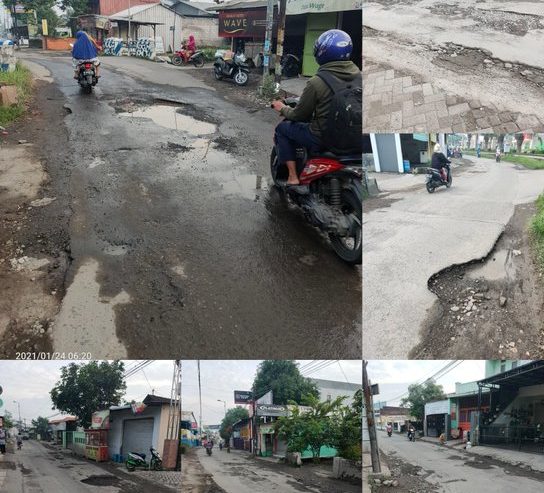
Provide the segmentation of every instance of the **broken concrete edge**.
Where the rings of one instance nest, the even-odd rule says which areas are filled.
[[[484,453],[480,453],[476,450],[480,450],[486,447],[478,446],[473,446],[469,449],[465,449],[464,452],[465,452],[472,457],[486,459],[498,462],[506,466],[518,467],[529,471],[540,472],[544,472],[544,466],[535,468],[528,464],[527,464],[520,460],[515,460],[513,459],[509,460],[503,457],[499,458]]]

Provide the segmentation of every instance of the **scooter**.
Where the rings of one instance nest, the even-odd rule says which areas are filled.
[[[212,454],[212,447],[210,446],[206,446],[206,452],[208,456],[211,456]]]
[[[444,181],[441,174],[438,170],[431,168],[427,168],[426,188],[429,193],[433,193],[436,189],[444,185],[446,188],[450,188],[452,184],[452,176],[450,163],[445,165],[447,176],[446,182]]]
[[[501,161],[501,154],[496,154],[496,163],[500,163]]]
[[[297,149],[297,172],[301,185],[294,187],[287,185],[288,170],[286,166],[278,162],[278,151],[275,144],[270,157],[272,179],[276,187],[287,195],[295,204],[301,208],[307,220],[312,224],[328,234],[329,240],[334,251],[341,259],[350,264],[362,264],[362,155],[339,156],[329,152],[320,152],[310,156],[304,148]],[[286,98],[285,104],[296,106],[298,98]]]
[[[222,80],[226,78],[232,79],[236,85],[243,86],[247,84],[249,79],[249,67],[246,61],[246,56],[242,53],[238,53],[233,56],[232,60],[226,60],[220,55],[217,54],[214,64],[214,77],[218,80]]]
[[[171,60],[173,65],[180,66],[192,63],[195,67],[200,68],[204,66],[205,60],[203,52],[199,50],[196,51],[187,59],[185,47],[175,52]]]
[[[143,468],[149,470],[153,470],[157,471],[162,470],[162,460],[158,452],[152,447],[150,448],[151,458],[149,463],[146,462],[146,454],[131,452],[128,455],[126,462],[126,466],[127,470],[132,472],[138,468]]]
[[[392,437],[392,430],[387,430],[387,433],[388,437]]]
[[[97,84],[98,80],[96,76],[95,67],[93,62],[87,61],[82,61],[77,65],[78,73],[78,83],[86,94],[90,94],[92,92],[92,88]]]
[[[408,434],[408,440],[411,442],[415,442],[416,440],[416,435],[415,431],[413,432],[409,431]]]

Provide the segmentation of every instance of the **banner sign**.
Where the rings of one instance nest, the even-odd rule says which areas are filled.
[[[247,404],[252,401],[253,396],[251,391],[243,391],[235,390],[234,393],[234,403],[237,404]]]
[[[259,404],[256,407],[256,416],[288,416],[288,410],[286,406],[281,405]]]
[[[137,402],[133,402],[132,404],[131,402],[131,406],[133,414],[139,414],[143,413],[143,412],[147,406],[142,402],[138,403]]]
[[[266,9],[261,9],[257,10],[245,10],[223,11],[219,12],[219,37],[251,37],[264,38],[266,30]]]
[[[110,429],[110,419],[109,421],[110,411],[108,410],[103,410],[92,413],[91,429]]]
[[[309,13],[342,12],[341,11],[362,10],[362,0],[287,0],[286,11],[286,15],[295,15]]]
[[[443,400],[441,401],[431,402],[425,404],[425,416],[431,415],[442,414],[449,414],[450,410],[450,404],[449,400]]]

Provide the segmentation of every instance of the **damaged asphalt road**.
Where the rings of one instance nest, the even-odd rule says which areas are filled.
[[[56,201],[40,209],[68,213],[63,250],[68,267],[62,286],[55,289],[61,303],[58,315],[45,323],[48,337],[34,343],[32,350],[85,351],[103,358],[129,357],[145,352],[147,358],[220,357],[228,346],[229,357],[275,357],[331,356],[359,357],[361,348],[361,273],[338,260],[323,237],[303,220],[269,185],[268,161],[273,129],[278,120],[269,108],[249,113],[185,74],[180,75],[180,86],[172,86],[170,67],[134,59],[136,73],[140,63],[157,73],[156,83],[138,80],[104,64],[101,81],[92,95],[82,95],[74,79],[69,57],[34,55],[31,59],[49,69],[55,81],[48,93],[49,104],[44,106],[42,130],[57,145],[40,148]],[[64,121],[55,120],[46,113],[64,107]],[[58,224],[59,215],[41,219]],[[273,336],[274,345],[265,344]]]
[[[373,0],[365,3],[363,19],[365,36],[365,95],[368,103],[364,113],[366,131],[411,131],[412,127],[450,132],[483,131],[506,133],[529,130],[539,131],[544,128],[544,112],[534,102],[541,100],[544,87],[544,53],[533,48],[542,45],[544,38],[544,12],[539,2],[485,0],[464,2],[452,0],[441,2],[432,0],[384,1]],[[378,92],[373,86],[376,80],[384,88]],[[394,70],[394,77],[388,75],[388,70]],[[385,86],[392,84],[390,92]],[[423,84],[423,91],[417,90]]]
[[[442,304],[429,288],[429,279],[447,268],[487,257],[514,214],[515,205],[534,202],[544,187],[544,171],[529,170],[507,163],[496,164],[488,159],[471,158],[472,166],[454,167],[452,188],[439,190],[431,195],[425,190],[425,175],[375,175],[380,189],[385,192],[384,202],[380,205],[381,198],[374,199],[370,210],[363,208],[364,241],[363,278],[364,331],[363,338],[364,357],[370,359],[406,359],[417,346],[430,348],[422,357],[440,356],[444,350],[451,354],[450,339],[459,335],[440,332],[441,323],[435,327],[431,322],[441,316]],[[521,339],[529,344],[540,337],[537,327],[533,333],[515,334],[510,332],[501,340],[487,341],[486,354],[501,358],[510,352],[499,352],[500,345]],[[455,341],[454,348],[457,356],[477,351],[476,327]],[[432,330],[437,335],[432,339],[425,338]],[[522,253],[528,258],[531,252],[527,250]]]

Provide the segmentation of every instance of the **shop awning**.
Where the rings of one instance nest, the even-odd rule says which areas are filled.
[[[538,360],[533,362],[532,362],[493,376],[489,377],[478,382],[479,386],[499,385],[517,388],[541,384],[544,382],[544,360]]]
[[[338,12],[354,10],[362,10],[362,0],[322,0],[318,1],[300,0],[287,0],[287,6],[286,11],[287,15],[294,15],[310,13],[317,13]]]

